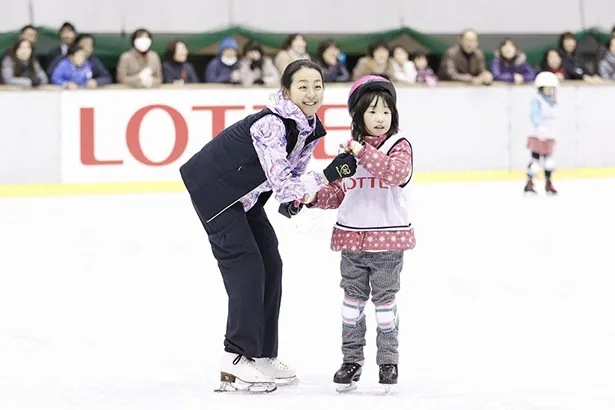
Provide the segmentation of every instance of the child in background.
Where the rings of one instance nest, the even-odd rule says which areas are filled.
[[[413,57],[413,62],[415,66],[417,72],[416,81],[418,83],[424,83],[431,87],[436,85],[438,80],[436,75],[432,69],[428,65],[428,61],[425,53],[421,52],[416,52]]]
[[[400,287],[400,274],[402,270],[404,251],[415,247],[414,232],[410,222],[403,188],[408,184],[412,175],[412,148],[408,140],[397,135],[399,119],[396,104],[396,92],[392,83],[379,76],[370,75],[360,78],[351,88],[348,105],[352,118],[352,139],[344,145],[344,149],[356,157],[359,166],[354,177],[336,181],[318,191],[309,207],[328,209],[339,208],[337,222],[333,231],[331,245],[332,251],[341,251],[341,286],[344,290],[342,340],[343,363],[333,378],[340,392],[355,388],[355,382],[360,379],[363,365],[366,327],[364,309],[371,292],[378,326],[376,344],[380,383],[389,386],[398,382],[398,324],[396,295]]]
[[[546,182],[545,190],[548,195],[556,195],[557,192],[553,186],[551,179],[552,174],[555,168],[555,164],[552,158],[553,149],[555,144],[556,120],[556,89],[559,83],[557,76],[551,72],[543,71],[536,76],[535,82],[535,86],[538,90],[537,94],[533,97],[531,104],[531,113],[530,117],[533,129],[532,134],[528,137],[527,146],[531,153],[531,159],[527,169],[527,183],[524,189],[525,193],[536,193],[534,188],[533,177],[539,172],[541,162],[544,169]]]

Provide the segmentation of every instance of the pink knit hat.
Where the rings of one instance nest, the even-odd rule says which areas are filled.
[[[376,75],[368,75],[360,78],[351,87],[348,98],[348,108],[350,113],[362,93],[368,90],[380,89],[389,93],[393,98],[394,103],[396,104],[396,90],[391,82],[383,77]]]

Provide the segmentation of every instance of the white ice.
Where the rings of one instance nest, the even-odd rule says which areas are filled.
[[[398,300],[400,315],[400,382],[391,396],[384,396],[376,378],[374,308],[368,303],[368,342],[364,376],[357,391],[344,395],[336,393],[330,379],[341,362],[341,290],[339,286],[339,255],[329,250],[329,237],[335,211],[310,210],[289,221],[277,214],[273,200],[268,206],[270,217],[277,230],[285,263],[284,290],[280,323],[280,358],[297,367],[301,382],[268,395],[240,395],[213,393],[219,384],[218,366],[225,326],[226,294],[206,237],[185,193],[73,197],[0,199],[0,410],[62,409],[71,410],[126,409],[167,410],[360,408],[364,409],[463,410],[598,410],[615,409],[615,269],[613,265],[615,221],[615,180],[557,180],[560,197],[524,198],[521,193],[523,182],[416,185],[413,190],[417,248],[407,253]]]

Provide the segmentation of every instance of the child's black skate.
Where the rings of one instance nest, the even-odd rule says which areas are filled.
[[[353,390],[357,388],[356,384],[359,380],[362,372],[362,368],[361,364],[357,363],[344,363],[340,368],[335,374],[333,378],[333,382],[338,385],[335,389],[339,392],[345,392]]]
[[[558,193],[558,192],[553,186],[552,182],[550,180],[546,182],[545,189],[547,195],[557,195]]]
[[[395,364],[384,364],[379,366],[379,383],[385,385],[385,392],[388,393],[390,392],[392,385],[397,384],[398,376],[398,366]]]
[[[537,194],[536,190],[535,192],[533,181],[529,180],[526,185],[524,189],[524,193],[527,194]]]

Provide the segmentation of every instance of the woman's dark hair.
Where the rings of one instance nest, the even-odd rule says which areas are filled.
[[[576,39],[575,35],[571,32],[564,32],[559,36],[558,45],[559,49],[567,53],[564,48],[563,44],[566,39],[572,39],[576,41]],[[574,51],[573,49],[573,54],[576,50],[576,47]]]
[[[387,42],[383,40],[378,40],[376,41],[371,43],[368,47],[368,56],[369,56],[373,58],[374,56],[374,52],[379,48],[384,48],[388,50],[390,53],[390,49]]]
[[[299,36],[306,38],[301,34],[299,33],[294,33],[287,36],[282,45],[282,49],[285,50],[289,49],[290,48],[293,41]]]
[[[168,43],[163,56],[163,59],[169,61],[173,61],[174,59],[175,52],[178,44],[183,44],[187,47],[186,43],[184,41],[177,39],[178,40],[173,40]]]
[[[67,30],[67,29],[76,33],[77,31],[75,27],[72,23],[68,22],[64,22],[58,31],[58,33],[60,33],[65,30]]]
[[[13,60],[14,72],[15,77],[27,77],[33,79],[37,76],[34,67],[34,45],[28,40],[20,38],[14,44],[11,50],[11,56]],[[24,42],[30,44],[32,51],[31,55],[28,61],[24,64],[18,59],[16,54],[17,50]]]
[[[281,83],[282,87],[286,89],[290,89],[292,82],[292,78],[295,73],[302,68],[306,68],[315,70],[319,73],[324,85],[323,73],[321,67],[317,64],[308,59],[300,59],[290,63],[286,68],[283,73],[281,79]]]
[[[20,33],[22,34],[27,30],[31,29],[37,31],[36,27],[34,25],[30,24],[24,26],[20,29]]]
[[[135,30],[131,36],[131,43],[134,43],[135,39],[143,34],[147,34],[150,38],[151,39],[153,39],[153,37],[152,33],[148,30],[144,28],[140,28],[136,30]]]
[[[243,49],[243,53],[244,57],[248,52],[254,51],[258,51],[261,55],[263,58],[264,54],[262,47],[260,43],[254,40],[249,40],[245,45]]]
[[[509,37],[502,39],[498,47],[499,58],[504,59],[504,58],[502,55],[502,48],[508,43],[512,44],[515,48],[515,51],[518,52],[518,48],[514,41]],[[514,58],[516,56],[513,56],[513,60]]]
[[[389,137],[399,132],[399,116],[398,111],[391,94],[383,90],[376,89],[374,90],[367,90],[361,94],[355,105],[352,114],[352,127],[351,134],[354,140],[361,140],[364,136],[369,135],[364,122],[364,114],[372,105],[372,101],[377,98],[376,102],[377,104],[379,99],[383,99],[385,104],[391,112],[391,125],[389,130],[386,135]]]
[[[77,53],[78,51],[83,50],[85,50],[79,44],[75,43],[68,48],[67,53],[66,55],[70,57]]]
[[[323,59],[322,57],[324,53],[328,48],[333,47],[337,48],[338,49],[340,48],[336,41],[333,39],[327,39],[319,43],[318,51],[317,54],[317,58],[321,60]]]

